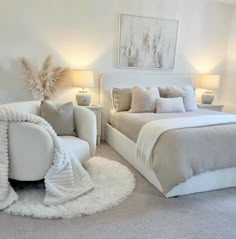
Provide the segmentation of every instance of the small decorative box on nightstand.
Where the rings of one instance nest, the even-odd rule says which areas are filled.
[[[94,113],[96,117],[97,125],[97,145],[100,145],[101,141],[101,124],[102,124],[101,120],[101,116],[102,106],[98,105],[92,105],[88,106],[83,106],[89,109],[94,112]]]
[[[199,109],[205,109],[215,111],[220,111],[220,113],[223,109],[224,105],[209,104],[199,104],[197,105]]]

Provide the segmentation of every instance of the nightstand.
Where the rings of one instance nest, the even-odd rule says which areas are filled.
[[[92,105],[88,106],[83,106],[89,109],[95,114],[97,123],[97,145],[100,145],[101,141],[101,124],[102,124],[101,120],[102,106],[98,105]]]
[[[224,105],[209,104],[199,104],[197,105],[199,109],[205,109],[215,111],[220,111],[221,112],[224,106]]]

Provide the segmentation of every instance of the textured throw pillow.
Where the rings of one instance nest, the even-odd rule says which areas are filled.
[[[132,97],[131,108],[129,112],[135,113],[148,112],[155,112],[156,106],[156,99],[160,97],[158,88],[156,86],[147,88],[142,87],[138,86],[136,86],[131,89]]]
[[[193,87],[190,86],[186,86],[182,88],[173,86],[171,87],[167,87],[166,89],[166,93],[168,98],[181,97],[183,98],[184,105],[185,107],[185,111],[194,111],[198,109],[197,104],[196,106],[195,96],[194,92]]]
[[[185,112],[185,108],[184,106],[183,99],[182,97],[178,97],[176,98],[159,98],[157,99],[156,108],[156,113],[174,113]]]
[[[166,88],[162,87],[158,87],[161,99],[162,98],[167,98],[167,93]]]
[[[50,124],[57,134],[58,135],[67,135],[74,136],[76,135],[75,131],[74,120],[74,116],[73,103],[69,102],[58,107],[55,103],[47,101],[42,101],[41,104],[40,114],[42,118],[43,118]]]
[[[117,112],[124,111],[128,111],[130,109],[131,105],[131,89],[125,88],[126,89],[113,88],[112,91],[112,100],[114,108]]]

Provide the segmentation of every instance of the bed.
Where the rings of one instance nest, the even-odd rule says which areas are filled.
[[[130,88],[137,84],[143,84],[145,78],[145,86],[150,86],[154,85],[163,86],[172,84],[182,86],[191,81],[189,76],[166,74],[156,74],[152,73],[148,74],[116,73],[109,73],[102,76],[100,88],[101,103],[103,107],[103,137],[109,145],[110,145],[118,152],[135,168],[164,195],[167,197],[179,196],[193,193],[219,189],[232,187],[236,187],[236,168],[233,163],[230,167],[208,171],[194,175],[166,190],[163,183],[157,175],[155,169],[151,167],[147,167],[141,160],[137,160],[136,156],[137,148],[137,139],[140,131],[145,123],[155,119],[155,117],[161,117],[156,114],[149,113],[145,113],[138,118],[143,120],[133,120],[138,115],[127,113],[128,112],[111,113],[112,105],[110,93],[113,87],[124,88]],[[196,115],[223,114],[222,113],[204,110],[198,110],[200,111],[184,113],[184,117]],[[169,117],[169,115],[162,114],[161,118]],[[173,114],[172,117],[179,117],[181,114]],[[235,141],[231,141],[227,142],[233,145]],[[132,127],[137,129],[133,130],[128,130]],[[126,121],[126,127],[122,122]],[[226,144],[224,149],[225,151],[228,145]],[[222,131],[217,133],[222,135]],[[231,133],[231,137],[235,137]]]

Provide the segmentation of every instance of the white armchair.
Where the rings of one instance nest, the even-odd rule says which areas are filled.
[[[9,146],[10,168],[9,177],[12,179],[24,181],[34,181],[43,179],[53,160],[54,154],[53,142],[48,133],[40,127],[31,123],[25,122],[10,122],[9,127]],[[87,109],[79,106],[74,106],[74,117],[75,127],[78,137],[70,136],[59,136],[68,150],[74,153],[78,160],[82,163],[90,158],[94,155],[96,148],[96,119],[94,113]],[[25,112],[37,115],[40,115],[40,101],[30,101],[28,102],[21,102],[2,105],[20,112]]]

